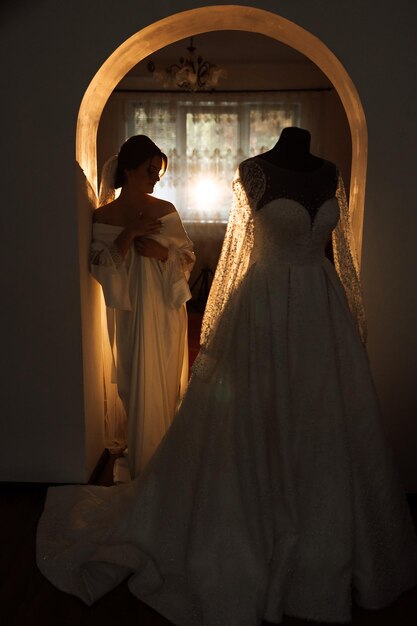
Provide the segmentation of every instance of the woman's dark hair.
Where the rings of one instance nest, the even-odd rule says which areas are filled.
[[[156,145],[150,138],[144,135],[136,135],[131,137],[122,145],[118,155],[118,163],[115,178],[115,189],[122,187],[126,180],[125,170],[132,170],[155,156],[162,157],[162,165],[161,176],[165,173],[168,165],[168,161],[167,157]]]

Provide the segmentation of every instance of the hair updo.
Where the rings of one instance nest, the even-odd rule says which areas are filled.
[[[114,184],[115,189],[122,187],[126,181],[125,170],[133,170],[153,157],[158,156],[162,158],[162,175],[165,173],[168,163],[167,157],[150,138],[144,135],[136,135],[131,137],[122,145],[118,155],[118,160]]]

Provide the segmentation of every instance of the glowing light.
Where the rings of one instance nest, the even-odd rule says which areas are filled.
[[[193,200],[199,208],[211,209],[219,200],[221,193],[218,182],[214,178],[207,176],[197,178],[191,187]]]

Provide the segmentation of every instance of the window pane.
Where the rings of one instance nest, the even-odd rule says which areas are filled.
[[[151,102],[145,105],[136,104],[134,110],[134,129],[135,134],[144,134],[150,137],[155,143],[168,156],[168,170],[156,187],[155,194],[159,197],[169,201],[176,205],[178,201],[178,189],[180,182],[181,165],[179,162],[179,156],[176,149],[177,143],[177,124],[176,115],[172,113],[168,103],[159,102]]]
[[[227,221],[232,199],[231,184],[238,164],[245,159],[270,149],[276,142],[283,128],[287,126],[298,126],[300,122],[300,105],[296,103],[268,102],[249,102],[230,100],[211,101],[205,96],[200,100],[183,96],[175,99],[156,101],[150,99],[133,103],[134,133],[148,135],[168,156],[168,170],[155,189],[156,196],[173,202],[184,220],[200,221],[215,220]]]
[[[249,135],[250,139],[249,152],[249,156],[254,156],[270,149],[275,145],[284,127],[299,125],[299,109],[298,105],[292,105],[291,108],[280,108],[279,105],[272,108],[256,108],[255,104],[250,110]]]
[[[217,105],[214,111],[207,108],[200,110],[196,107],[186,113],[187,187],[183,212],[187,219],[212,220],[223,220],[227,219],[231,201],[231,182],[237,165],[239,153],[239,117],[237,111],[232,111]]]

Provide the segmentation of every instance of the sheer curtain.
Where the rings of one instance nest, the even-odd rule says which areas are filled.
[[[227,221],[231,202],[231,184],[237,165],[246,158],[270,149],[276,142],[282,129],[287,126],[300,126],[309,130],[314,141],[312,150],[320,154],[320,126],[322,110],[322,91],[294,91],[296,92],[204,94],[163,93],[119,94],[124,97],[125,136],[121,138],[121,142],[133,134],[147,134],[168,154],[169,167],[157,190],[158,196],[173,202],[178,209],[184,221],[205,222]]]

